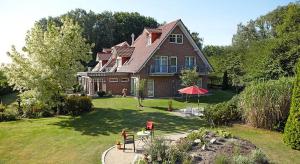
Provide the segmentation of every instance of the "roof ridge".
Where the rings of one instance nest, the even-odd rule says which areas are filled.
[[[161,25],[158,27],[156,28],[161,28],[169,25],[176,22],[176,23],[182,20],[180,19],[176,19],[178,20],[175,20],[171,22],[167,23],[163,25]]]
[[[152,46],[147,46],[147,39],[145,35],[144,34],[146,29],[144,29],[143,33],[139,35],[132,46],[135,47],[135,48],[132,54],[131,58],[126,65],[124,65],[116,72],[131,72],[136,73],[134,72],[139,72],[142,67],[146,64],[151,56],[164,41],[168,36],[170,32],[174,29],[180,20],[180,19],[173,21],[164,25],[159,27],[160,28],[162,32],[161,36],[156,40],[159,42],[154,42],[150,45]]]

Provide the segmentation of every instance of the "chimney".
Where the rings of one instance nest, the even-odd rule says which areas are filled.
[[[131,34],[132,41],[131,45],[133,45],[134,41],[134,37],[135,37],[134,33]]]
[[[91,67],[88,67],[88,72],[91,72]]]

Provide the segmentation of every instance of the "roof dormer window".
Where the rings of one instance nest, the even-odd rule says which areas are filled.
[[[181,34],[171,34],[169,37],[169,41],[170,43],[183,44],[183,35]]]
[[[152,38],[150,33],[147,38],[147,46],[151,45],[152,42]]]

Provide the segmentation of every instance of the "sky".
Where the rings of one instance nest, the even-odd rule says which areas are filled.
[[[32,28],[35,21],[48,16],[58,16],[67,12],[73,9],[80,8],[87,10],[91,10],[97,13],[105,11],[110,11],[115,12],[119,11],[138,12],[142,15],[154,17],[159,23],[168,22],[178,19],[182,19],[183,23],[193,32],[198,32],[200,37],[204,38],[204,45],[227,45],[231,44],[232,35],[236,32],[237,23],[247,23],[250,19],[254,19],[269,12],[277,7],[296,1],[282,0],[163,0],[144,0],[70,0],[0,0],[0,63],[7,63],[11,62],[6,52],[11,50],[11,45],[15,45],[19,51],[25,44],[25,40],[26,32]]]

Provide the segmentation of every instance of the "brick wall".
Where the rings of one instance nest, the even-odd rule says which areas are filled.
[[[170,97],[176,95],[178,89],[182,88],[180,79],[178,75],[172,76],[149,76],[149,73],[150,65],[154,64],[154,57],[157,56],[177,56],[177,66],[182,67],[180,66],[184,66],[185,62],[185,56],[192,56],[196,57],[196,63],[199,67],[199,65],[204,65],[204,63],[200,57],[198,55],[194,49],[179,27],[176,27],[172,33],[177,34],[183,34],[183,44],[181,44],[169,43],[168,37],[165,41],[156,52],[149,61],[142,69],[139,73],[140,78],[151,79],[155,80],[154,81],[154,87],[155,97]],[[203,88],[207,88],[207,83],[208,79],[207,75],[201,75],[202,81],[202,86]],[[145,90],[146,96],[147,94],[147,87],[146,85]]]
[[[115,95],[122,95],[122,89],[125,88],[127,89],[127,94],[128,96],[130,92],[130,79],[129,75],[117,75],[119,76],[113,75],[108,75],[110,76],[102,77],[97,77],[93,79],[101,79],[101,82],[99,82],[100,85],[99,90],[106,90],[106,92],[111,91],[112,94]],[[97,82],[94,82],[94,86],[95,94],[96,94],[98,88],[97,87]],[[110,78],[117,78],[118,80],[118,82],[110,82]],[[128,82],[121,82],[122,78],[128,78],[129,80]]]

